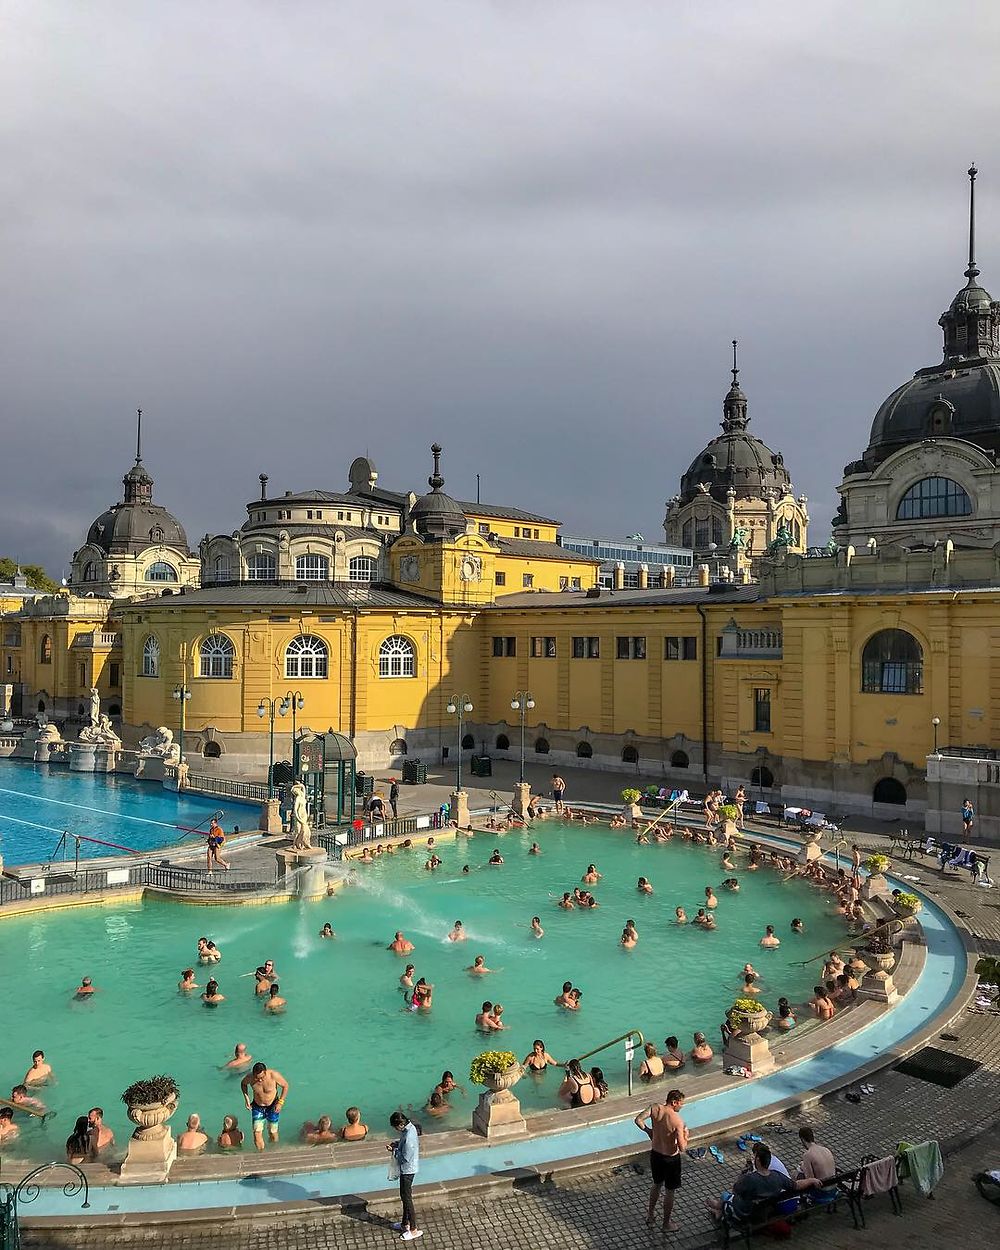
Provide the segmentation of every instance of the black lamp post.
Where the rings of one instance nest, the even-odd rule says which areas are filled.
[[[458,733],[457,737],[458,745],[456,779],[456,794],[461,792],[463,721],[465,714],[474,710],[470,697],[466,694],[452,696],[446,709],[449,714],[457,715],[458,721]]]
[[[273,768],[274,746],[274,726],[276,713],[282,717],[287,714],[289,707],[286,698],[262,698],[257,709],[258,715],[261,719],[269,717],[269,758],[267,778],[268,792],[267,796],[269,800],[273,798]]]
[[[304,698],[299,690],[285,692],[284,701],[290,708],[292,719],[292,763],[294,779],[298,781],[298,753],[296,737],[296,713],[304,708]]]
[[[184,682],[175,687],[172,693],[172,698],[180,703],[179,735],[178,746],[179,752],[179,764],[183,763],[184,736],[186,724],[186,704],[191,698],[191,691]],[[178,777],[178,790],[180,787],[180,771]]]
[[[520,739],[520,765],[519,782],[524,783],[525,747],[525,713],[536,706],[530,691],[516,691],[511,701],[511,708],[519,713]]]
[[[939,717],[935,716],[930,720],[933,728],[934,742],[934,754],[938,755],[938,730],[941,722]]]

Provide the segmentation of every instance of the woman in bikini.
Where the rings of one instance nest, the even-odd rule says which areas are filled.
[[[560,1066],[547,1051],[543,1040],[537,1039],[533,1043],[532,1052],[526,1056],[523,1062],[523,1066],[534,1075],[543,1075],[548,1066]]]

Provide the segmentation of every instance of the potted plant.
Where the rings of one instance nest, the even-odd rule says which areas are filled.
[[[723,804],[718,809],[718,815],[722,820],[727,821],[734,822],[738,820],[740,813],[738,807],[734,804]]]
[[[641,797],[641,792],[638,788],[627,787],[621,790],[621,800],[627,805],[631,805],[637,803]]]
[[[869,874],[874,876],[879,875],[883,875],[890,865],[889,857],[876,853],[868,856],[865,861],[865,866]]]
[[[888,893],[888,888],[884,875],[891,863],[887,856],[879,854],[871,854],[865,861],[865,866],[869,874],[862,888],[862,897],[869,899]]]
[[[922,907],[922,900],[914,893],[905,892],[895,896],[895,906],[899,914],[903,916],[910,917],[914,916]]]
[[[727,1013],[727,1020],[734,1033],[745,1035],[758,1032],[766,1027],[771,1017],[771,1013],[759,1002],[753,997],[737,997]]]
[[[159,1075],[134,1082],[122,1093],[122,1101],[126,1104],[128,1118],[138,1126],[132,1136],[139,1141],[156,1141],[169,1133],[166,1122],[178,1107],[180,1091],[175,1079],[168,1075]]]
[[[523,1070],[514,1053],[509,1051],[490,1050],[482,1052],[473,1059],[470,1065],[469,1077],[472,1082],[493,1091],[508,1090],[516,1084],[523,1074]]]

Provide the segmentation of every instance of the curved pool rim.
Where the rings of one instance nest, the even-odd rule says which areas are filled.
[[[887,879],[921,896],[924,961],[914,985],[898,1002],[832,1046],[781,1067],[767,1076],[687,1099],[684,1116],[694,1139],[708,1140],[736,1125],[747,1126],[781,1115],[787,1108],[812,1102],[871,1073],[901,1061],[954,1018],[975,991],[974,947],[955,913],[914,884],[887,873]],[[283,1168],[279,1154],[259,1156],[258,1170],[241,1171],[239,1158],[230,1159],[234,1174],[178,1180],[155,1186],[92,1185],[88,1210],[54,1186],[44,1188],[26,1216],[27,1224],[140,1223],[149,1220],[249,1217],[264,1207],[287,1214],[342,1205],[357,1206],[393,1197],[397,1186],[387,1178],[385,1162],[304,1167],[299,1153]],[[560,1111],[551,1114],[559,1123],[521,1138],[489,1143],[465,1130],[436,1134],[421,1157],[417,1191],[472,1190],[506,1176],[513,1180],[641,1153],[649,1147],[631,1119],[645,1098],[619,1099],[620,1117],[608,1121],[571,1127]],[[798,846],[790,839],[754,830],[754,839],[778,846]],[[226,1164],[225,1156],[211,1156],[212,1164]]]

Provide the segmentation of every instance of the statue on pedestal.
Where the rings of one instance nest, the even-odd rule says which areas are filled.
[[[163,725],[156,729],[155,733],[142,739],[139,745],[139,752],[152,756],[164,759],[166,763],[174,765],[180,763],[180,754],[179,745],[174,742],[172,731]]]
[[[95,724],[87,725],[80,731],[79,738],[80,742],[108,748],[114,750],[121,750],[122,746],[121,740],[115,733],[108,714],[99,714],[99,719]]]
[[[297,850],[311,849],[311,831],[308,814],[306,798],[306,789],[302,782],[297,780],[291,787],[292,809],[291,817],[292,839],[293,848]]]
[[[95,687],[90,690],[90,726],[97,727],[100,723],[100,697],[98,689]]]

